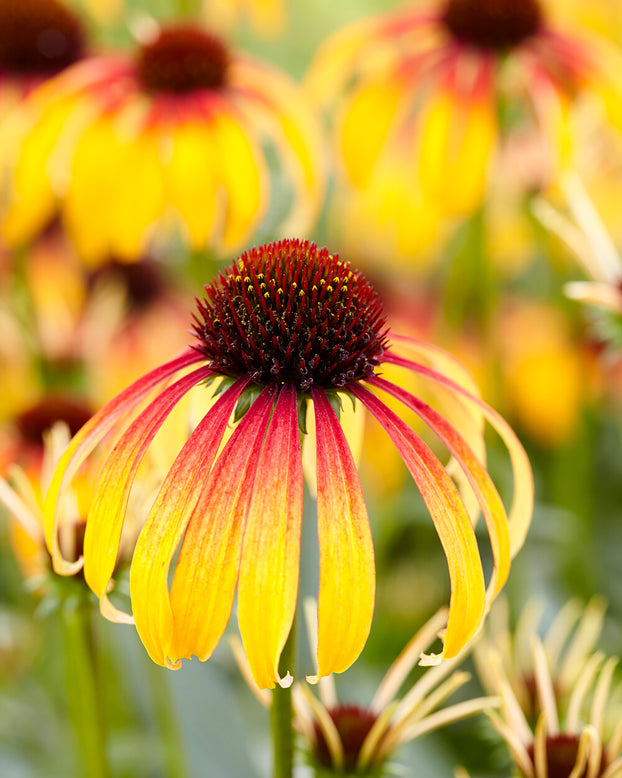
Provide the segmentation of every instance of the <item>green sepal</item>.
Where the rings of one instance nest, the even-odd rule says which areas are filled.
[[[265,387],[257,384],[252,384],[243,391],[236,405],[234,413],[234,423],[239,422],[244,416],[261,393]]]
[[[308,434],[307,423],[307,414],[308,404],[310,397],[308,394],[299,392],[297,396],[297,412],[299,432],[303,435]]]

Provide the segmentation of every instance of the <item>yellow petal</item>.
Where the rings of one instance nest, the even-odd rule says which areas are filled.
[[[166,168],[166,182],[168,199],[173,207],[178,211],[188,232],[191,245],[196,249],[203,248],[210,242],[219,214],[219,201],[217,197],[217,180],[218,158],[215,151],[212,133],[209,126],[193,122],[186,122],[175,127],[172,132],[172,156]]]
[[[248,59],[241,59],[236,62],[233,77],[240,88],[240,104],[246,109],[249,123],[262,129],[273,143],[276,152],[280,155],[283,169],[292,180],[296,191],[284,222],[280,229],[284,235],[305,233],[313,223],[321,206],[325,185],[325,169],[319,123],[298,86],[287,77],[261,63]]]
[[[417,152],[417,163],[420,182],[425,192],[444,207],[450,215],[470,213],[477,208],[483,197],[487,179],[488,163],[495,145],[497,130],[494,106],[487,89],[479,85],[463,92],[455,88],[445,88],[439,85],[428,101],[421,115],[421,133]]]
[[[340,133],[340,154],[343,159],[348,175],[355,186],[362,187],[367,185],[373,169],[387,138],[394,120],[403,91],[401,85],[384,78],[382,81],[367,81],[356,91],[343,117]]]
[[[219,162],[219,178],[226,195],[225,217],[222,239],[223,248],[230,251],[248,238],[252,230],[263,215],[266,203],[266,177],[263,155],[250,133],[234,115],[231,111],[225,109],[214,116],[213,129],[216,155]]]
[[[33,125],[20,140],[12,178],[8,209],[2,227],[2,235],[8,244],[15,246],[33,238],[50,221],[56,206],[56,195],[50,179],[50,159],[62,133],[76,107],[76,99],[67,99],[50,103],[39,115]]]
[[[252,489],[255,469],[274,399],[272,389],[267,387],[249,409],[220,455],[206,480],[189,522],[175,572],[170,598],[174,621],[174,631],[170,657],[174,661],[182,657],[190,658],[193,654],[204,660],[210,656],[223,633],[231,612],[238,573],[243,527]]]
[[[259,688],[273,688],[279,677],[279,659],[291,628],[296,608],[299,566],[302,511],[302,476],[298,427],[296,389],[286,385],[281,390],[259,459],[251,501],[246,521],[240,570],[238,597],[238,621],[248,660],[255,682]]]
[[[311,389],[316,421],[318,494],[317,501],[320,559],[320,578],[318,602],[318,639],[317,660],[319,677],[346,670],[359,655],[368,637],[374,608],[375,584],[374,552],[367,512],[356,468],[345,437],[324,390]]]
[[[201,485],[210,471],[232,411],[246,382],[240,381],[222,395],[198,425],[171,466],[137,541],[133,556],[130,574],[131,599],[137,631],[150,656],[156,663],[173,669],[179,666],[169,659],[174,628],[173,615],[169,601],[168,574],[172,558],[185,531],[199,496]]]
[[[374,395],[362,386],[358,386],[352,391],[379,421],[394,442],[416,483],[433,521],[447,560],[451,587],[450,607],[442,654],[427,658],[429,663],[456,656],[480,628],[486,611],[486,594],[483,572],[477,543],[470,519],[455,485],[439,461],[418,436],[392,411]]]

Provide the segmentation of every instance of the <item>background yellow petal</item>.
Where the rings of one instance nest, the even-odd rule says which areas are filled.
[[[416,162],[421,184],[425,192],[444,207],[449,214],[466,214],[476,209],[482,200],[487,180],[488,164],[496,143],[497,125],[493,101],[489,97],[488,91],[477,83],[472,90],[462,91],[439,85],[428,100],[419,120],[421,127],[416,154]]]
[[[217,197],[218,193],[217,171],[219,163],[210,126],[203,123],[193,122],[186,122],[175,127],[172,131],[172,148],[171,157],[166,167],[166,177],[167,199],[180,216],[189,235],[191,244],[195,249],[204,248],[209,242],[219,217],[222,201]]]
[[[265,209],[267,180],[262,151],[238,118],[229,111],[222,111],[214,116],[213,127],[216,154],[219,161],[219,180],[224,188],[226,199],[222,241],[223,247],[227,250],[231,250],[245,240],[263,215]]]

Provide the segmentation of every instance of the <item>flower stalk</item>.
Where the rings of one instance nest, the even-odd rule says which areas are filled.
[[[272,699],[270,709],[270,718],[274,759],[273,778],[292,778],[293,772],[294,738],[292,692],[291,684],[286,686],[277,684],[272,693]],[[289,672],[293,675],[295,652],[295,621],[281,656],[279,672],[286,678]]]
[[[85,778],[111,778],[106,752],[105,724],[101,707],[102,699],[97,670],[97,651],[91,618],[92,610],[88,602],[84,601],[82,597],[70,597],[64,604],[62,618],[64,634],[69,711],[77,738],[82,772]]]

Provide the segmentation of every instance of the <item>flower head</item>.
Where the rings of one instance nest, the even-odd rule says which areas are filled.
[[[411,3],[400,9],[350,25],[324,44],[310,70],[307,83],[320,102],[338,106],[337,155],[342,162],[342,178],[369,197],[391,175],[405,194],[406,210],[418,212],[425,231],[429,218],[470,214],[481,205],[490,175],[491,163],[504,140],[517,133],[536,137],[543,149],[538,173],[546,185],[572,157],[572,139],[568,109],[583,88],[598,92],[609,105],[619,104],[619,94],[613,86],[615,68],[608,73],[600,57],[603,47],[558,30],[541,0],[440,0],[427,6]],[[407,224],[407,215],[398,208],[393,216],[398,224]]]
[[[375,574],[370,526],[355,463],[337,413],[343,396],[370,412],[390,436],[422,493],[447,556],[452,593],[442,657],[454,657],[479,629],[488,607],[507,578],[511,557],[523,543],[530,517],[532,497],[531,473],[523,449],[503,420],[454,377],[462,372],[444,353],[417,341],[404,341],[404,351],[419,355],[419,362],[399,355],[389,339],[378,297],[364,278],[338,257],[305,241],[285,240],[247,251],[206,288],[195,319],[196,344],[184,354],[143,377],[106,405],[78,433],[64,455],[48,492],[46,535],[57,571],[73,572],[77,565],[62,558],[57,540],[57,512],[65,488],[90,451],[110,432],[113,438],[95,488],[85,536],[84,575],[110,617],[128,619],[108,599],[118,543],[134,479],[142,459],[171,409],[194,387],[220,378],[219,394],[173,462],[136,543],[130,576],[134,619],[140,635],[154,661],[177,668],[182,657],[208,658],[227,626],[237,586],[238,623],[257,685],[271,688],[279,678],[277,664],[294,616],[297,596],[303,490],[301,436],[315,440],[320,561],[318,660],[319,676],[344,670],[357,658],[367,638],[373,613]],[[452,455],[470,493],[483,512],[491,542],[494,566],[487,588],[472,521],[458,489],[437,457],[418,435],[376,395],[384,391],[420,417]],[[487,418],[504,440],[512,459],[516,493],[509,517],[485,468],[482,428]],[[425,402],[378,375],[384,363],[415,373],[452,398],[458,430]],[[220,452],[221,445],[232,415],[239,422]],[[314,427],[306,436],[306,410],[313,405]],[[167,580],[174,556],[177,560],[170,590]]]
[[[83,29],[77,17],[58,0],[24,0],[20,2],[1,0],[0,5],[0,28],[2,32],[0,43],[0,85],[21,83],[24,91],[76,62],[83,56],[85,43]]]
[[[127,260],[140,258],[152,240],[178,228],[189,246],[229,252],[240,244],[261,224],[270,206],[270,218],[281,219],[283,229],[305,229],[315,216],[322,187],[322,169],[315,119],[295,85],[273,68],[229,49],[221,39],[198,27],[182,24],[159,29],[132,52],[91,58],[64,72],[29,100],[23,129],[9,155],[12,174],[2,224],[5,239],[12,246],[32,238],[59,207],[63,222],[83,259],[95,265],[111,256]],[[269,189],[268,145],[276,151],[282,169],[281,184],[292,191],[290,213],[279,213]]]
[[[302,736],[309,760],[317,775],[336,775],[379,776],[390,773],[390,762],[401,746],[443,726],[499,705],[496,697],[470,699],[441,709],[446,700],[469,681],[470,674],[455,669],[465,657],[465,653],[434,668],[425,670],[402,696],[398,695],[422,653],[432,645],[447,616],[443,609],[431,617],[409,642],[389,669],[368,706],[340,702],[333,678],[324,678],[319,681],[319,695],[313,694],[306,683],[296,683],[293,688],[294,726]],[[236,661],[248,685],[260,701],[268,707],[271,703],[271,694],[256,687],[238,639],[232,638],[231,643]],[[307,600],[305,609],[307,617],[315,608]],[[315,634],[314,625],[309,623],[310,636]]]
[[[603,604],[594,598],[584,610],[579,603],[570,601],[559,613],[542,638],[537,634],[543,612],[542,604],[534,601],[527,605],[513,636],[503,624],[476,648],[476,663],[485,689],[502,697],[501,716],[489,712],[491,721],[508,746],[519,774],[525,778],[611,778],[622,774],[622,729],[619,705],[614,705],[610,692],[617,660],[592,651],[600,633],[604,612]]]

